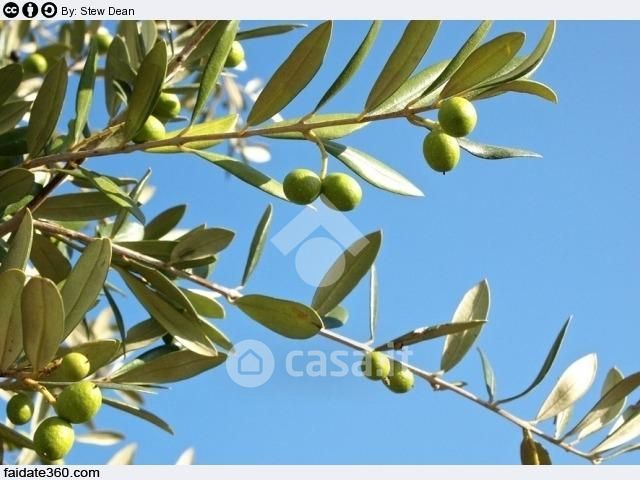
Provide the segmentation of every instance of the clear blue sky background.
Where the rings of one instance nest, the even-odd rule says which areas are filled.
[[[637,211],[640,177],[637,149],[640,66],[636,61],[640,30],[638,23],[560,22],[554,47],[535,77],[551,85],[561,98],[558,106],[517,93],[478,103],[479,123],[472,137],[479,141],[523,147],[542,152],[544,159],[485,161],[465,154],[456,170],[445,177],[428,169],[421,155],[423,131],[402,121],[387,121],[363,130],[346,141],[393,165],[425,190],[426,198],[403,198],[365,186],[363,204],[347,218],[362,232],[384,229],[384,245],[378,261],[381,294],[378,340],[385,340],[419,326],[448,321],[463,293],[482,278],[489,278],[492,295],[490,321],[479,341],[495,366],[499,396],[513,395],[531,382],[563,321],[572,313],[576,320],[550,377],[528,397],[509,406],[526,418],[533,417],[559,374],[574,360],[591,351],[599,354],[600,372],[592,393],[579,406],[582,413],[594,402],[606,370],[616,364],[627,374],[637,370],[637,299],[640,292],[639,258],[640,224]],[[331,351],[337,346],[321,338],[299,343],[279,337],[230,308],[222,326],[235,342],[252,337],[268,344],[277,357],[276,375],[263,387],[247,390],[232,383],[223,367],[148,399],[147,406],[168,420],[176,430],[175,438],[122,413],[101,412],[97,424],[104,428],[122,428],[139,447],[138,463],[171,463],[186,447],[195,447],[199,464],[278,463],[500,464],[518,463],[519,430],[501,419],[449,393],[434,393],[422,382],[408,395],[393,395],[379,384],[358,378],[289,378],[284,370],[284,357],[292,349]],[[237,240],[222,257],[214,279],[230,286],[238,283],[255,223],[271,198],[225,175],[219,170],[187,155],[157,156],[139,154],[93,160],[90,167],[116,174],[140,176],[151,165],[158,193],[146,209],[148,217],[178,202],[190,205],[183,226],[205,223],[237,230]],[[307,90],[284,112],[287,117],[305,113],[330,84],[368,28],[367,22],[337,22],[325,66]],[[272,243],[247,290],[309,302],[314,290],[298,279],[293,254],[284,257]],[[328,112],[357,112],[401,32],[402,23],[386,22],[370,57],[351,85],[324,109]],[[244,42],[250,69],[240,79],[269,76],[305,32],[299,31],[280,37]],[[280,179],[293,167],[318,168],[317,152],[309,145],[273,141],[273,161],[264,168]],[[451,57],[473,29],[474,22],[445,22],[423,64]],[[363,284],[346,302],[352,318],[342,332],[360,340],[367,337],[367,289]],[[485,393],[478,358],[474,351],[449,377],[468,381],[473,392]],[[543,22],[498,22],[491,35],[517,29],[527,32],[526,50],[531,49],[544,28]],[[77,446],[69,461],[103,463],[116,449]],[[428,369],[437,369],[441,342],[415,348],[414,361]],[[275,201],[274,234],[300,212],[299,207]],[[130,324],[145,317],[132,301],[124,310]],[[93,128],[104,118],[101,92],[93,112]],[[557,464],[577,461],[554,448],[550,450]],[[243,22],[244,29],[266,22]],[[331,170],[343,170],[334,160]],[[619,461],[635,462],[637,455]]]

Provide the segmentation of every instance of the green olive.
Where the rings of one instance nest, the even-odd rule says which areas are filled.
[[[427,135],[423,143],[423,154],[429,166],[434,170],[438,172],[445,173],[456,167],[460,157],[460,148],[457,140],[453,137],[442,132],[434,131]]]
[[[50,417],[42,422],[35,431],[33,439],[35,450],[42,458],[48,461],[55,461],[64,458],[69,452],[73,446],[75,438],[73,427],[66,421],[58,417]]]
[[[242,46],[239,41],[233,41],[230,51],[225,62],[225,67],[230,68],[234,68],[241,64],[244,60],[245,56],[244,50]]]
[[[6,406],[7,417],[14,425],[23,425],[30,421],[33,415],[34,406],[31,398],[23,393],[19,393],[11,397]]]
[[[306,205],[311,203],[320,195],[322,184],[320,177],[313,171],[306,169],[295,169],[286,176],[283,183],[283,189],[286,197],[292,202],[297,204]]]
[[[134,143],[144,143],[144,142],[161,140],[165,138],[166,132],[164,125],[159,119],[152,115],[147,118],[147,119],[142,127],[133,138]]]
[[[468,100],[461,97],[454,97],[446,100],[441,104],[438,114],[438,120],[443,131],[449,135],[456,137],[464,137],[471,133],[475,127],[477,122],[477,115],[474,105]]]
[[[356,208],[362,200],[362,190],[357,181],[348,175],[343,173],[333,173],[326,176],[322,183],[322,197],[326,204],[335,209],[341,211],[350,211]]]
[[[102,404],[102,395],[100,389],[93,383],[89,381],[83,381],[69,385],[64,388],[58,397],[55,406],[58,415],[71,423],[84,423],[92,419],[100,409]]]

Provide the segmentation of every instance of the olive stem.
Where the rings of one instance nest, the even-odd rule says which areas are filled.
[[[40,384],[36,380],[29,378],[25,378],[21,380],[25,386],[27,386],[33,390],[37,391],[42,394],[49,404],[54,405],[56,404],[56,398],[51,394],[47,388]]]
[[[328,170],[328,154],[322,142],[313,131],[309,131],[304,133],[305,138],[314,143],[318,148],[320,152],[321,157],[321,161],[320,178],[323,179],[326,177]]]

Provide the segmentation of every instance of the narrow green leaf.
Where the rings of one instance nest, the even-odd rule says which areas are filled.
[[[161,91],[167,68],[167,51],[166,44],[161,39],[152,49],[143,60],[138,73],[129,102],[127,114],[123,133],[126,140],[132,139],[142,127],[154,108]]]
[[[0,133],[4,133],[14,128],[24,116],[31,106],[31,102],[23,101],[16,101],[0,106]]]
[[[179,136],[188,138],[203,135],[209,135],[227,133],[235,129],[238,119],[238,114],[233,114],[191,126],[186,134],[184,128],[167,132],[165,139],[178,137]],[[168,146],[149,148],[144,151],[154,153],[179,153],[187,148],[195,150],[205,150],[222,142],[222,140],[201,140],[185,143],[180,146]]]
[[[80,168],[92,186],[94,188],[101,192],[113,202],[117,205],[125,209],[137,218],[140,222],[144,224],[145,218],[143,213],[134,199],[130,196],[124,190],[108,177],[92,171]]]
[[[535,152],[516,148],[492,145],[482,144],[472,141],[466,138],[458,138],[457,140],[461,148],[473,155],[480,158],[493,160],[496,159],[501,159],[527,157],[532,158],[541,158],[541,155]]]
[[[539,422],[553,417],[573,404],[581,398],[586,393],[593,383],[597,369],[597,356],[594,354],[589,354],[576,361],[565,370],[541,407],[536,417],[536,421]]]
[[[539,372],[530,385],[522,392],[510,397],[497,401],[496,404],[501,404],[510,402],[520,398],[526,395],[530,392],[542,382],[552,367],[561,347],[567,331],[573,317],[569,317],[565,322],[555,339],[551,347]]]
[[[94,240],[85,249],[73,268],[62,288],[61,292],[66,314],[64,325],[64,334],[65,338],[77,327],[87,313],[95,304],[99,294],[102,290],[110,267],[112,253],[111,242],[108,238]]]
[[[219,353],[215,356],[203,356],[189,350],[179,350],[163,354],[143,363],[138,366],[112,378],[113,382],[124,383],[155,384],[170,383],[176,382],[193,377],[222,364],[226,360],[227,356],[223,353]]]
[[[370,271],[369,300],[369,341],[374,343],[376,336],[378,321],[378,305],[379,301],[378,282],[378,277],[376,265],[372,264]],[[339,305],[332,310],[332,311],[339,307]]]
[[[482,21],[462,46],[456,54],[446,65],[432,82],[426,87],[420,96],[427,95],[435,91],[444,85],[478,47],[489,31],[493,23],[492,21]]]
[[[138,445],[134,443],[126,446],[121,449],[114,454],[109,460],[106,464],[109,465],[130,465],[134,463],[135,453],[136,455]]]
[[[398,89],[410,76],[420,62],[430,46],[440,25],[440,21],[430,20],[409,21],[401,38],[387,61],[370,92],[365,105],[365,111],[373,110],[395,93]]]
[[[314,109],[314,112],[318,110],[339,92],[343,89],[358,71],[369,53],[376,39],[383,21],[375,20],[372,24],[359,46],[336,79],[324,94]]]
[[[115,36],[111,44],[107,53],[104,73],[105,97],[106,107],[110,117],[114,117],[117,113],[121,101],[116,90],[116,82],[126,82],[131,85],[135,84],[136,77],[136,73],[131,64],[131,61],[127,47],[124,41],[120,36]]]
[[[496,391],[496,381],[495,374],[489,360],[483,351],[479,348],[477,348],[481,361],[484,381],[488,396],[488,401],[491,402],[494,400]]]
[[[115,431],[98,430],[94,430],[83,434],[76,436],[75,441],[82,444],[101,446],[111,446],[121,442],[125,438],[123,434]]]
[[[217,352],[205,334],[197,318],[188,311],[179,309],[154,291],[146,287],[142,281],[124,270],[116,268],[120,275],[142,305],[149,313],[157,321],[184,346],[195,353],[211,357],[217,356]]]
[[[0,69],[0,105],[3,105],[13,94],[15,92],[22,81],[23,77],[23,71],[21,65],[13,63],[8,65],[7,65]]]
[[[21,200],[32,191],[35,181],[35,177],[33,173],[28,170],[19,168],[14,168],[4,173],[0,174],[0,209]]]
[[[477,100],[489,98],[508,92],[512,92],[528,94],[536,96],[554,103],[558,102],[557,94],[548,86],[542,83],[525,79],[509,81],[487,89],[480,90],[478,94],[464,95],[468,97]]]
[[[321,318],[324,325],[324,328],[331,329],[339,328],[345,325],[349,318],[349,313],[346,308],[339,305],[333,309]]]
[[[147,347],[154,343],[167,333],[166,329],[155,320],[151,318],[136,324],[127,331],[125,342],[127,351],[132,351]]]
[[[110,291],[110,289],[105,285],[103,288],[103,292],[108,303],[115,320],[118,330],[120,337],[121,341],[124,345],[126,333],[126,328],[124,323],[124,319],[118,305]],[[126,354],[126,350],[122,353]]]
[[[169,261],[172,253],[178,242],[174,241],[152,240],[143,240],[141,241],[121,242],[117,242],[119,246],[156,258],[163,261]]]
[[[143,46],[143,50],[146,54],[152,49],[156,42],[158,38],[158,32],[155,20],[142,20],[140,27],[140,38]]]
[[[31,261],[41,276],[51,279],[55,283],[59,283],[66,279],[71,270],[70,262],[54,243],[48,238],[37,234],[33,238],[32,246],[30,256]]]
[[[223,169],[239,179],[271,195],[283,200],[287,200],[284,194],[281,183],[256,169],[242,162],[227,156],[210,152],[205,152],[189,149],[183,149],[186,151],[195,154],[201,158]]]
[[[229,54],[239,26],[239,21],[235,20],[231,21],[218,21],[213,29],[216,33],[215,47],[212,51],[206,64],[200,81],[200,85],[193,110],[190,122],[190,126],[194,124],[200,115],[209,99],[216,86],[218,78],[224,67],[225,62]]]
[[[376,231],[361,238],[348,247],[334,263],[327,272],[321,281],[313,297],[312,306],[321,316],[326,314],[343,301],[372,267],[380,249],[382,241],[382,231]]]
[[[5,156],[22,155],[28,152],[27,141],[28,127],[19,127],[12,130],[10,130],[0,135],[0,155]],[[23,163],[21,159],[19,163]]]
[[[440,324],[419,328],[395,338],[376,348],[377,351],[400,350],[404,347],[446,336],[465,332],[471,329],[477,329],[487,323],[486,320],[472,320],[463,322]]]
[[[598,431],[615,419],[623,411],[626,401],[626,397],[604,409],[599,411],[599,416],[593,419],[590,423],[584,424],[578,429],[573,429],[573,434],[577,435],[576,441],[579,441],[592,434]],[[620,370],[614,367],[610,369],[605,379],[601,392],[601,398],[605,396],[609,391],[624,379],[624,377]]]
[[[131,57],[132,64],[136,69],[143,59],[145,53],[138,27],[138,22],[134,20],[124,20],[118,23],[117,36],[123,37],[123,38]]]
[[[533,73],[539,67],[550,48],[555,35],[556,25],[555,21],[550,20],[540,40],[532,52],[513,68],[487,82],[484,86],[492,86],[501,84],[522,78]]]
[[[572,430],[565,435],[565,438],[577,434],[581,438],[585,437],[592,428],[596,427],[600,428],[617,416],[617,415],[624,407],[625,399],[640,386],[640,372],[637,372],[611,385],[616,379],[620,377],[620,372],[616,369],[612,369],[607,377],[601,398],[597,402]],[[606,392],[604,391],[607,386],[609,386]]]
[[[31,364],[33,372],[38,372],[48,364],[54,357],[63,338],[64,322],[64,308],[60,293],[52,281],[41,277],[32,277],[23,289],[21,303],[23,340],[24,351]]]
[[[103,397],[103,403],[106,405],[137,417],[148,422],[173,435],[174,433],[169,424],[156,415],[136,405],[129,404],[113,399],[107,397]]]
[[[5,423],[0,423],[0,437],[12,444],[22,448],[33,449],[35,448],[32,440],[23,434],[4,424]]]
[[[335,157],[366,181],[372,185],[383,190],[403,195],[420,197],[424,195],[421,190],[412,183],[405,177],[390,167],[371,156],[354,148],[333,142],[323,142],[328,153]]]
[[[207,228],[194,230],[186,234],[178,241],[178,245],[173,250],[171,256],[171,262],[174,263],[205,258],[217,254],[229,246],[236,234],[229,230],[221,228]]]
[[[359,130],[368,125],[368,122],[359,122],[358,119],[360,115],[352,113],[332,113],[328,114],[316,114],[306,118],[305,123],[308,124],[353,120],[352,123],[341,125],[334,125],[323,127],[319,127],[311,130],[316,137],[322,140],[332,140],[341,138],[351,134]],[[283,131],[263,135],[269,138],[284,139],[307,140],[307,137],[300,132],[294,131]],[[298,117],[268,124],[269,129],[283,128],[299,124],[302,119]]]
[[[308,34],[295,48],[289,56],[277,70],[268,82],[253,106],[247,119],[247,125],[252,126],[262,123],[281,111],[285,107],[299,94],[314,77],[322,65],[331,36],[332,22],[328,21],[322,23]]]
[[[241,283],[241,285],[245,285],[256,267],[262,255],[267,238],[269,229],[271,224],[273,208],[271,204],[269,204],[263,214],[256,228],[251,242],[247,259]]]
[[[23,350],[22,341],[21,296],[26,277],[22,271],[15,269],[11,269],[0,273],[0,370],[4,371],[11,366]]]
[[[68,77],[68,70],[64,59],[59,61],[49,70],[45,76],[42,84],[34,101],[31,111],[27,134],[27,142],[29,154],[32,156],[38,155],[46,145],[54,131],[61,113],[66,93]]]
[[[13,234],[10,240],[8,253],[3,260],[0,269],[0,273],[14,268],[20,270],[24,270],[27,264],[30,254],[33,237],[33,222],[30,210],[26,208],[24,215],[19,227]]]
[[[300,28],[306,28],[307,24],[282,24],[280,25],[275,25],[257,28],[238,32],[236,40],[240,41],[264,37],[284,34]]]
[[[222,332],[208,321],[201,319],[201,325],[205,333],[212,343],[226,350],[230,350],[233,348],[233,344],[229,338]]]
[[[159,239],[173,230],[178,224],[183,217],[186,211],[186,205],[177,205],[162,212],[155,217],[145,225],[144,232],[144,240],[152,240]]]
[[[235,300],[234,304],[247,315],[254,320],[271,330],[286,337],[296,339],[307,339],[317,334],[323,327],[322,321],[316,312],[307,306],[296,302],[260,295],[246,295]]]
[[[632,441],[640,435],[640,412],[636,412],[635,414],[609,435],[593,449],[589,453],[593,455],[600,454],[607,451],[612,450],[623,445],[628,442]]]
[[[400,111],[408,105],[415,101],[417,106],[426,106],[437,103],[437,98],[429,94],[424,100],[417,101],[420,96],[446,68],[449,62],[445,60],[430,66],[410,77],[397,91],[370,113],[372,115],[380,115]]]
[[[80,57],[84,49],[85,43],[86,29],[85,20],[75,20],[71,22],[70,35],[71,47],[70,52],[72,57],[76,58]]]
[[[441,92],[440,97],[445,98],[458,94],[479,84],[500,70],[513,59],[524,43],[525,35],[521,32],[510,32],[497,37],[479,47],[471,53],[451,77]]]
[[[59,221],[85,221],[98,220],[117,215],[121,208],[102,192],[82,192],[59,195],[47,198],[35,212],[36,218],[44,218]]]
[[[633,444],[620,449],[607,455],[603,458],[603,461],[608,461],[625,454],[640,450],[640,444]]]
[[[192,304],[197,314],[209,318],[224,318],[225,314],[224,308],[210,293],[212,292],[190,289],[181,289],[184,294]]]
[[[75,108],[76,114],[73,135],[74,142],[78,142],[87,123],[94,93],[98,54],[97,41],[94,37],[90,43],[89,49],[83,70],[80,77],[76,97],[76,104]]]
[[[487,321],[490,304],[490,293],[488,281],[484,280],[470,289],[463,297],[452,318],[451,323],[464,323],[472,321]],[[450,335],[446,337],[440,367],[445,372],[450,370],[459,363],[470,349],[480,333],[482,325],[469,329],[463,332]]]
[[[562,411],[557,414],[554,419],[555,430],[554,434],[555,438],[560,438],[570,422],[573,415],[575,404]]]

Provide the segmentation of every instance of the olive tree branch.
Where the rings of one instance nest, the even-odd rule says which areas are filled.
[[[580,450],[569,444],[546,433],[528,421],[523,419],[480,397],[462,387],[448,381],[437,374],[424,370],[405,362],[398,361],[415,375],[425,380],[437,391],[449,391],[474,403],[494,413],[509,422],[532,433],[548,442],[557,446],[570,453],[593,462],[597,460],[589,454]],[[224,286],[170,265],[157,259],[117,245],[112,246],[112,252],[125,261],[129,259],[154,267],[181,278],[192,282],[204,288],[219,294],[231,303],[243,295],[238,290]],[[64,228],[56,224],[39,220],[34,220],[34,227],[47,235],[58,238],[63,237],[87,245],[96,239],[82,233]],[[324,338],[361,352],[369,352],[373,350],[370,346],[326,329],[322,329],[319,333]]]
[[[65,162],[74,161],[84,158],[99,157],[148,150],[153,153],[152,148],[172,146],[181,146],[193,142],[212,141],[247,138],[257,136],[266,136],[287,133],[298,133],[304,135],[316,129],[331,127],[354,125],[390,119],[402,118],[434,109],[432,105],[415,108],[405,108],[383,113],[375,113],[360,115],[356,114],[347,118],[306,122],[299,122],[287,125],[276,125],[254,128],[244,128],[236,131],[195,135],[182,135],[155,141],[104,148],[88,149],[72,152],[49,155],[33,159],[25,163],[24,167],[30,169]]]

